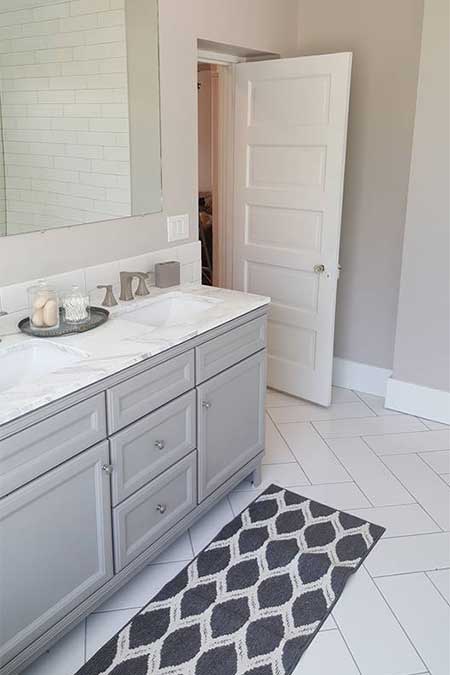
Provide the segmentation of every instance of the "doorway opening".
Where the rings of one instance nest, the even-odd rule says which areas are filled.
[[[197,79],[198,97],[198,185],[199,235],[202,251],[202,284],[232,289],[233,228],[232,223],[233,197],[234,92],[234,76],[233,63],[242,60],[237,57],[226,57],[222,60],[216,59],[214,53],[199,53]]]
[[[197,86],[198,102],[198,186],[199,238],[202,249],[202,284],[231,289],[234,288],[233,271],[233,247],[234,231],[233,222],[234,200],[234,142],[235,106],[235,69],[237,64],[252,61],[277,59],[280,55],[202,40],[198,40]]]
[[[198,188],[199,237],[201,242],[202,260],[202,284],[207,285],[217,285],[217,271],[214,256],[214,244],[218,245],[213,230],[214,217],[216,217],[217,195],[213,195],[213,178],[217,172],[217,167],[213,165],[217,160],[216,152],[213,153],[215,142],[213,138],[217,133],[216,109],[216,95],[213,91],[218,74],[214,65],[209,63],[198,63],[198,155]]]

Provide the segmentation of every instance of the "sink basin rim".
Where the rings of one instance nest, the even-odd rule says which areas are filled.
[[[197,319],[199,315],[206,314],[212,309],[223,303],[222,299],[208,297],[208,296],[185,293],[179,291],[175,291],[155,297],[150,300],[145,301],[131,307],[123,308],[116,316],[121,319],[142,324],[151,327],[166,327],[184,323],[188,324]],[[182,318],[178,321],[170,318],[174,303],[180,303],[180,309],[189,312],[190,307],[195,317]],[[164,313],[165,308],[167,312],[166,315],[155,317],[155,315],[158,311]]]
[[[72,366],[88,358],[90,354],[78,348],[46,340],[44,341],[36,338],[9,345],[0,345],[0,363],[2,367],[0,371],[0,393],[9,391],[14,388],[25,384],[29,385],[46,376]],[[60,358],[60,363],[52,363],[52,356],[56,361]],[[61,358],[65,354],[67,359]]]

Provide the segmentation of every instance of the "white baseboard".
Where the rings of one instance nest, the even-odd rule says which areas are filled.
[[[333,379],[333,385],[341,387],[385,397],[387,381],[392,376],[392,371],[374,366],[336,357],[334,358]]]
[[[419,417],[444,423],[450,424],[450,392],[430,388],[390,378],[387,384],[385,407],[392,409]]]

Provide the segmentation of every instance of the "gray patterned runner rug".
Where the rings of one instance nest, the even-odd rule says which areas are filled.
[[[114,637],[106,644],[78,671],[77,675],[290,675],[339,598],[350,575],[357,570],[384,532],[384,528],[272,485],[224,528],[207,547],[172,580]]]

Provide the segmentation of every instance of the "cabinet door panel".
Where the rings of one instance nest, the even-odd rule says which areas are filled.
[[[231,368],[198,387],[198,450],[199,472],[199,500],[202,501],[244,465],[264,449],[264,407],[266,372],[266,354],[264,350]]]
[[[0,663],[5,663],[38,637],[113,576],[109,477],[101,468],[108,463],[108,445],[104,442],[41,477],[1,501],[0,506]]]

